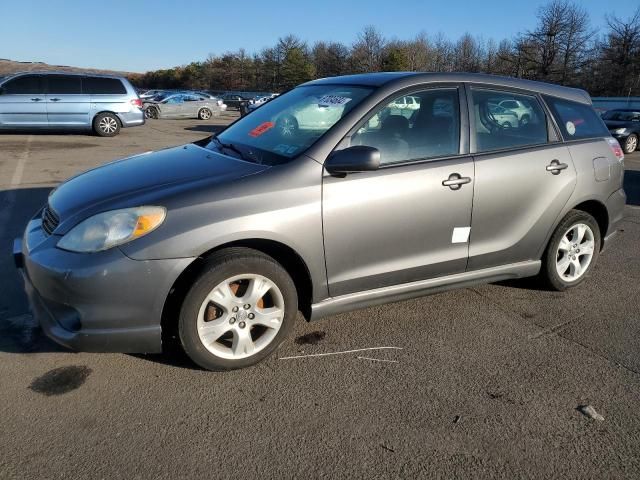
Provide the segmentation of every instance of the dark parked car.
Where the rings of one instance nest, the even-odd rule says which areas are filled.
[[[633,153],[637,148],[639,143],[640,133],[640,110],[624,109],[618,109],[605,112],[602,117],[610,132],[619,142],[625,153]]]
[[[203,368],[225,370],[250,366],[267,357],[291,334],[298,311],[311,320],[361,308],[476,284],[538,275],[551,289],[562,290],[577,286],[590,275],[602,249],[610,244],[622,220],[626,198],[622,186],[624,154],[592,107],[587,92],[549,84],[477,74],[382,73],[322,79],[306,83],[274,99],[206,140],[106,164],[60,184],[14,245],[14,259],[21,269],[34,313],[47,335],[63,345],[85,351],[160,352],[169,339],[177,338],[188,355]],[[532,109],[530,120],[505,127],[492,106],[506,100],[520,101]],[[410,118],[389,107],[408,95],[420,106]]]
[[[242,96],[238,94],[230,93],[222,95],[221,100],[226,104],[229,109],[240,109],[241,102],[249,102],[249,99]]]

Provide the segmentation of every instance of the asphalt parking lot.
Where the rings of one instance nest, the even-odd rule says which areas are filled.
[[[157,120],[139,128],[125,129],[114,139],[78,134],[0,134],[0,478],[372,478],[640,478],[640,152],[627,156],[625,183],[629,203],[619,240],[601,258],[590,280],[566,294],[539,290],[528,281],[482,286],[345,314],[314,323],[298,322],[294,337],[266,362],[250,369],[226,373],[200,371],[182,355],[85,354],[66,351],[44,338],[31,317],[11,255],[11,244],[55,184],[81,171],[132,154],[198,140],[233,118],[232,113],[207,122],[192,120]],[[287,359],[282,358],[373,347],[397,347],[351,354]],[[591,404],[604,420],[593,420],[578,410]]]

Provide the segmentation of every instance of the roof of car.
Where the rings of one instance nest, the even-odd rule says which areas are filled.
[[[452,73],[418,72],[380,72],[374,73],[359,74],[324,78],[308,82],[303,85],[329,85],[334,84],[379,87],[395,84],[405,87],[431,82],[460,82],[481,83],[501,87],[519,88],[545,94],[564,98],[583,103],[592,103],[588,93],[584,90],[535,81],[516,78],[476,73],[462,73],[456,72]]]
[[[79,72],[57,71],[41,71],[35,70],[33,71],[26,71],[14,72],[6,75],[7,77],[11,77],[28,74],[35,75],[63,75],[86,76],[92,77],[115,78],[124,78],[120,75],[110,74],[106,74],[87,72]]]

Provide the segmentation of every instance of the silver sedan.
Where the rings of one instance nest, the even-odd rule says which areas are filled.
[[[160,118],[195,117],[205,121],[213,116],[219,116],[221,109],[216,99],[207,97],[203,95],[182,93],[178,93],[167,96],[158,98],[152,101],[145,101],[143,104],[146,118],[156,119]]]

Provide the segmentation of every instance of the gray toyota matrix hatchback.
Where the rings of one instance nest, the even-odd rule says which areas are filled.
[[[210,139],[110,163],[74,177],[56,188],[14,247],[15,261],[22,271],[32,308],[45,332],[58,343],[74,349],[105,352],[159,352],[169,339],[178,338],[185,351],[200,366],[214,371],[250,366],[271,354],[291,332],[298,311],[312,320],[341,312],[480,283],[537,275],[553,289],[563,290],[581,283],[593,268],[599,254],[615,234],[625,206],[623,151],[593,109],[585,91],[528,81],[473,74],[379,73],[313,80],[269,102]]]

